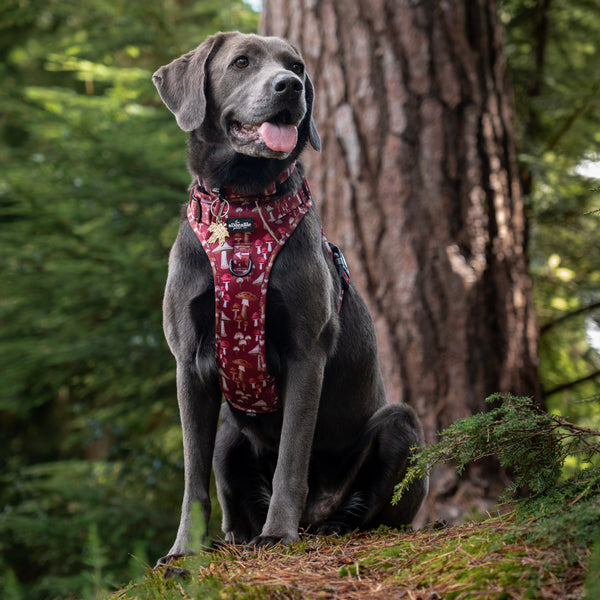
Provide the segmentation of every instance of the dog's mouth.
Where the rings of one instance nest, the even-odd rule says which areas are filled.
[[[245,144],[249,144],[253,143],[258,145],[263,144],[269,149],[274,152],[287,154],[291,152],[296,146],[298,139],[298,131],[297,126],[292,123],[292,115],[287,111],[283,111],[261,123],[255,125],[239,122],[241,121],[233,121],[230,127],[230,132],[233,138],[240,143]]]

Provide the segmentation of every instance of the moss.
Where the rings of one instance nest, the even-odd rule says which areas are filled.
[[[600,468],[596,467],[582,471],[567,481],[557,484],[555,488],[543,496],[523,501],[519,504],[515,526],[507,535],[507,540],[524,541],[534,544],[543,544],[561,551],[569,564],[573,564],[600,535]]]

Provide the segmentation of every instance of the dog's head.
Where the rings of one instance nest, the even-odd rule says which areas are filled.
[[[232,32],[213,35],[195,49],[156,71],[152,78],[164,103],[174,114],[181,129],[195,133],[203,141],[224,151],[223,145],[238,154],[253,157],[283,160],[297,156],[309,140],[315,150],[320,150],[320,139],[312,117],[313,87],[300,54],[292,45],[279,38],[248,35]]]

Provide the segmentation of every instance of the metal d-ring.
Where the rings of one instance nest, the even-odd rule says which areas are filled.
[[[229,265],[229,269],[232,275],[236,276],[237,277],[244,277],[250,274],[251,271],[253,267],[253,262],[251,258],[249,258],[249,265],[248,270],[242,273],[239,273],[235,271],[233,261],[233,257],[230,261]]]

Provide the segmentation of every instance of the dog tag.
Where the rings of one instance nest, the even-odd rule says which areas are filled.
[[[229,234],[228,228],[222,221],[219,217],[218,219],[209,226],[208,231],[212,234],[208,240],[208,244],[212,244],[218,241],[219,246],[223,246]]]

